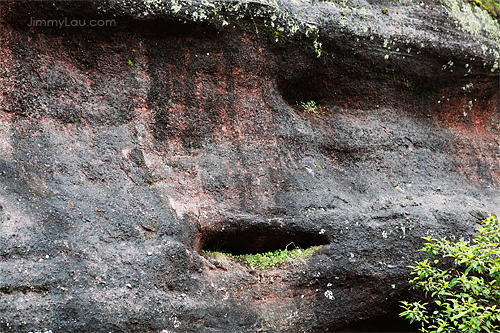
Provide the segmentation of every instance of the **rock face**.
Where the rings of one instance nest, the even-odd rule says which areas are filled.
[[[480,9],[458,0],[407,2],[362,1],[348,2],[153,2],[1,2],[0,57],[0,326],[1,332],[293,332],[415,330],[397,319],[399,301],[408,298],[408,266],[418,259],[416,252],[423,244],[422,236],[470,236],[477,220],[487,212],[499,213],[500,199],[499,24]],[[250,269],[233,260],[219,261],[200,252],[215,249],[242,254],[284,249],[291,241],[300,246],[324,245],[315,256],[264,271]],[[312,101],[320,106],[307,111],[299,104]]]

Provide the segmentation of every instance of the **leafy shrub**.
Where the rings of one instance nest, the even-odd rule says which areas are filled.
[[[478,234],[471,242],[462,238],[456,243],[444,239],[438,240],[428,237],[423,237],[428,241],[421,250],[428,254],[426,259],[410,267],[416,277],[410,281],[412,288],[424,291],[428,303],[414,302],[402,302],[403,312],[399,315],[411,321],[422,322],[421,332],[499,332],[500,314],[500,235],[500,225],[497,217],[491,216],[476,227]]]

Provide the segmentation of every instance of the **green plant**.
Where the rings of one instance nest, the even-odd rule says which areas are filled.
[[[322,113],[322,107],[318,105],[317,104],[314,100],[311,100],[307,102],[297,102],[297,106],[301,107],[305,113],[314,114],[318,114]]]
[[[220,261],[220,255],[230,259],[234,259],[243,262],[243,264],[250,268],[255,269],[255,268],[264,269],[277,266],[275,265],[302,259],[313,254],[317,250],[322,246],[314,246],[306,249],[297,248],[292,250],[277,250],[273,252],[259,253],[255,254],[233,255],[229,253],[218,251],[208,251],[202,250],[201,252],[209,255],[216,256]]]
[[[412,82],[407,79],[404,79],[403,77],[403,84],[407,90],[415,93],[421,95],[419,94],[423,94],[427,93],[427,90],[424,88],[422,86],[413,84]]]
[[[274,252],[251,254],[241,256],[244,260],[247,266],[251,268],[256,268],[265,269],[269,267],[273,267],[280,264],[293,261],[294,259],[303,258],[308,256],[312,254],[322,246],[316,246],[306,249],[300,249],[298,248],[290,251],[285,249],[286,250],[277,250]]]
[[[477,0],[468,0],[468,1],[471,5],[480,7],[485,10],[494,18],[498,20],[500,20],[500,2],[496,0],[487,0],[483,1]]]
[[[127,65],[131,67],[135,65],[133,63],[130,59],[128,60],[127,61]]]
[[[143,173],[143,180],[146,184],[151,185],[155,183],[150,171],[145,162],[142,152],[139,153],[141,154],[137,154],[136,158],[137,158],[135,162],[138,167],[142,169]],[[152,225],[152,228],[155,229],[155,226]]]
[[[410,281],[412,288],[424,291],[428,303],[414,302],[402,302],[403,312],[399,315],[411,321],[422,322],[421,332],[499,332],[500,312],[500,226],[497,217],[491,216],[476,227],[478,235],[473,238],[472,243],[462,238],[455,243],[445,239],[439,240],[429,237],[423,238],[428,241],[420,251],[427,253],[426,259],[410,267],[416,277]]]
[[[280,32],[275,30],[274,33],[274,37],[276,42],[282,43],[282,44],[286,42],[285,38]]]
[[[496,20],[500,20],[500,1],[494,0],[485,0],[487,1],[484,1],[483,9],[485,6],[492,17],[498,19]]]

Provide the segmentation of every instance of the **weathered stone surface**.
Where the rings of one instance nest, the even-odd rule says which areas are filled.
[[[0,330],[7,332],[258,332],[408,330],[397,318],[398,301],[408,297],[408,268],[427,235],[455,237],[471,235],[476,219],[499,210],[500,119],[498,97],[499,24],[483,12],[459,1],[427,2],[294,2],[252,3],[184,2],[1,2],[0,58]],[[283,249],[291,241],[302,246],[325,244],[316,256],[264,272],[246,268],[235,262],[213,262],[199,254],[203,248],[220,247],[238,253]],[[28,27],[32,19],[76,20],[116,20],[116,27]],[[320,114],[306,114],[296,103],[313,100],[321,104]]]

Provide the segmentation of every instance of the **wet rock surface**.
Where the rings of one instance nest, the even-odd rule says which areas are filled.
[[[414,329],[397,320],[399,300],[413,297],[408,291],[408,270],[423,243],[422,236],[468,237],[477,221],[499,208],[500,115],[498,109],[498,23],[466,3],[456,11],[458,2],[393,4],[360,2],[349,7],[341,3],[276,3],[274,20],[255,16],[272,5],[253,2],[240,14],[225,7],[226,12],[200,20],[192,16],[215,2],[192,3],[189,11],[147,3],[91,2],[31,2],[1,1],[0,60],[0,331],[11,332],[248,332],[407,331]],[[254,270],[232,261],[209,261],[200,251],[215,249],[247,254],[284,248],[290,241],[302,246],[325,245],[306,261],[284,264],[266,271]],[[41,19],[117,20],[114,27],[28,27],[32,18]],[[319,105],[315,112],[308,113],[296,103],[314,100]],[[276,27],[291,27],[284,15],[299,26],[295,36]]]

